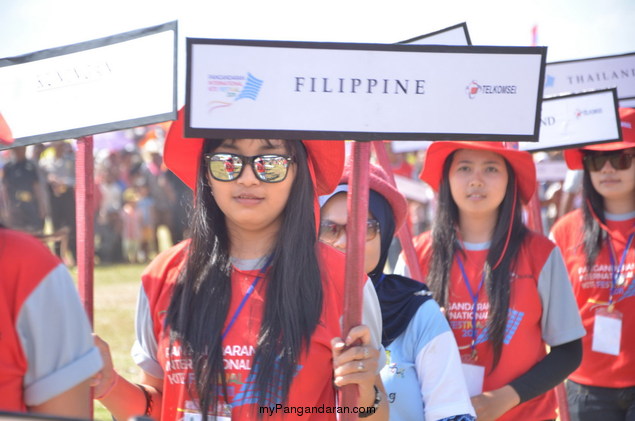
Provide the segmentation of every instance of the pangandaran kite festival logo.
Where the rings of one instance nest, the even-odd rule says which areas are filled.
[[[208,112],[210,113],[216,109],[228,107],[242,99],[247,99],[256,100],[264,82],[248,72],[246,76],[240,75],[207,74],[207,89],[211,96],[208,106]]]

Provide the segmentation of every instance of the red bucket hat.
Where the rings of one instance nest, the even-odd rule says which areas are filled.
[[[536,186],[536,171],[532,156],[529,152],[506,148],[502,142],[472,141],[435,141],[428,147],[425,160],[424,166],[418,177],[425,182],[438,192],[441,181],[444,163],[450,154],[459,149],[467,149],[493,152],[503,156],[513,169],[521,198],[524,203],[528,203],[534,193]]]
[[[369,189],[373,190],[385,198],[389,204],[393,212],[395,219],[395,233],[399,230],[406,220],[407,214],[407,201],[404,195],[400,192],[389,182],[389,177],[383,168],[370,163],[369,168]],[[352,168],[352,161],[349,159],[346,164],[342,177],[338,184],[348,184]]]
[[[5,144],[12,144],[14,140],[10,129],[7,123],[3,117],[1,113],[0,114],[0,143]]]
[[[167,167],[173,172],[187,185],[193,190],[195,190],[204,139],[200,138],[184,138],[184,112],[182,108],[178,114],[178,119],[172,123],[166,137],[164,148],[164,161]],[[337,185],[343,170],[345,153],[344,142],[328,140],[301,140],[307,151],[310,171],[313,177],[317,195],[329,194]]]
[[[564,155],[568,168],[573,169],[584,169],[583,159],[584,155],[584,151],[593,151],[604,152],[617,151],[631,148],[635,148],[635,109],[631,108],[619,108],[619,113],[621,125],[622,137],[623,141],[591,145],[580,148],[568,149],[564,151]]]

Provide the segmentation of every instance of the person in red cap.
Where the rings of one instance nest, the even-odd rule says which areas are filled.
[[[552,237],[562,250],[587,335],[583,339],[583,358],[579,368],[570,375],[566,385],[572,420],[635,420],[635,248],[632,243],[635,232],[635,166],[632,161],[635,154],[635,109],[619,108],[623,141],[593,145],[564,151],[565,159],[570,169],[583,169],[583,206],[560,219],[552,228]]]
[[[81,303],[71,275],[62,262],[39,240],[28,234],[0,226],[0,411],[10,419],[23,418],[16,413],[46,414],[50,416],[90,419],[90,379],[102,368],[102,359],[91,334],[91,326]],[[6,143],[1,136],[0,142]]]
[[[367,224],[365,251],[365,271],[369,276],[379,298],[383,321],[382,344],[390,357],[381,372],[390,405],[390,421],[439,420],[473,421],[475,416],[463,378],[460,359],[455,339],[446,321],[426,285],[408,277],[383,272],[395,231],[401,228],[407,217],[407,200],[390,182],[387,173],[381,168],[371,163],[369,177],[369,218]],[[343,177],[333,193],[320,197],[321,208],[320,240],[344,252],[346,248],[347,195],[352,163],[348,162]]]
[[[420,177],[438,193],[438,208],[431,232],[423,233],[414,240],[422,273],[435,298],[444,309],[458,344],[468,387],[478,420],[555,420],[557,403],[553,387],[560,383],[578,366],[581,356],[581,338],[584,333],[562,257],[556,245],[543,236],[528,230],[522,222],[521,206],[532,198],[536,183],[535,167],[530,153],[506,148],[502,142],[436,141],[429,147]],[[547,354],[546,345],[551,347]]]
[[[144,372],[139,386],[118,377],[105,351],[107,367],[94,393],[118,420],[144,413],[160,420],[241,420],[301,418],[311,420],[336,420],[336,412],[349,411],[376,420],[387,420],[388,410],[379,373],[381,324],[376,298],[374,302],[377,320],[365,320],[374,330],[365,325],[354,327],[342,341],[340,323],[343,312],[344,255],[317,241],[318,196],[332,191],[341,176],[344,158],[344,144],[337,141],[289,141],[274,139],[183,139],[183,113],[171,127],[165,144],[164,157],[166,165],[196,192],[191,219],[192,237],[156,257],[143,274],[136,318],[137,339],[132,354]],[[359,408],[337,408],[335,387],[353,383],[359,386]]]

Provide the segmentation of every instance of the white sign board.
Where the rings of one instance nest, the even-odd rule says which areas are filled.
[[[456,25],[437,31],[407,40],[399,42],[403,44],[428,45],[460,45],[465,46],[472,45],[469,35],[466,23],[461,23]]]
[[[189,137],[263,137],[373,140],[396,139],[456,139],[526,141],[537,141],[546,47],[482,47],[320,43],[195,39],[188,39],[185,134]]]
[[[166,24],[73,45],[46,50],[17,57],[0,59],[0,110],[11,130],[15,139],[14,146],[83,136],[176,119],[176,21]]]
[[[519,149],[529,151],[548,150],[574,147],[585,144],[619,141],[621,137],[619,114],[615,88],[576,94],[565,95],[544,99],[542,104],[541,123],[539,142],[535,143],[519,143]]]
[[[618,99],[635,99],[635,53],[628,54],[593,58],[577,60],[548,63],[546,67],[545,85],[544,92],[545,97],[567,93],[572,93],[616,87]]]

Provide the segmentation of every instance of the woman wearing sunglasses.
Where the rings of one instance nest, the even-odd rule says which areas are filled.
[[[528,230],[522,222],[522,203],[527,203],[534,193],[536,182],[535,167],[530,153],[506,148],[502,142],[441,141],[433,143],[428,149],[420,178],[438,192],[438,205],[432,231],[421,234],[415,241],[415,247],[426,282],[445,311],[459,348],[466,380],[478,420],[548,420],[556,418],[556,397],[552,388],[564,380],[578,365],[581,357],[581,338],[584,333],[564,264],[558,248],[545,237]]]
[[[164,157],[167,166],[195,191],[195,202],[191,217],[191,238],[158,256],[144,272],[137,312],[137,340],[132,354],[144,372],[140,386],[121,379],[109,363],[96,394],[118,420],[144,413],[161,420],[226,420],[285,419],[334,420],[341,410],[359,412],[358,408],[336,408],[336,387],[355,383],[359,388],[360,417],[386,421],[388,412],[379,370],[381,323],[377,301],[364,303],[365,319],[374,331],[364,325],[353,328],[345,340],[339,339],[343,302],[343,255],[317,241],[317,195],[331,192],[341,175],[344,156],[342,141],[294,141],[255,139],[182,139],[182,113],[170,130],[166,141]]]
[[[389,183],[388,176],[381,168],[371,164],[369,178],[369,216],[367,227],[365,249],[365,271],[372,281],[380,301],[383,323],[382,342],[389,357],[381,372],[390,405],[390,421],[449,420],[474,421],[474,413],[463,377],[456,341],[436,302],[432,299],[428,288],[422,283],[403,276],[383,273],[394,233],[404,224],[407,217],[407,203],[405,197]],[[321,211],[320,240],[344,252],[346,248],[347,195],[351,166],[347,165],[339,185],[332,194],[320,197]]]
[[[620,108],[619,112],[622,126],[623,141],[589,146],[565,151],[566,164],[572,169],[583,169],[583,206],[565,216],[553,226],[552,235],[563,253],[587,335],[583,339],[584,352],[581,366],[568,378],[567,390],[572,420],[635,420],[635,414],[635,248],[632,243],[635,232],[635,166],[632,161],[635,154],[635,109]]]

